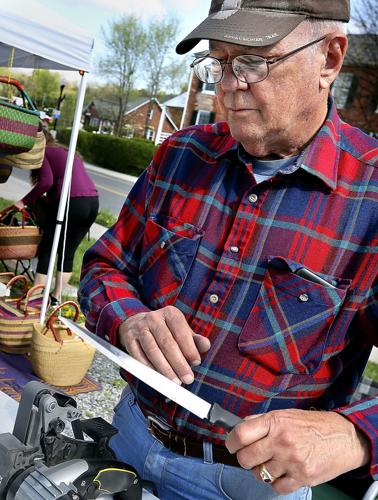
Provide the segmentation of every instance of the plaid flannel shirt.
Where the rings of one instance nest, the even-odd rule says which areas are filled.
[[[242,417],[275,409],[290,408],[334,410],[340,412],[366,433],[372,445],[371,472],[378,480],[378,398],[370,397],[351,404],[352,396],[357,386],[373,344],[378,344],[378,141],[341,121],[332,102],[327,119],[317,135],[299,157],[294,168],[279,172],[271,180],[256,184],[252,165],[245,160],[225,123],[191,127],[173,134],[158,150],[152,162],[136,183],[125,203],[117,222],[85,255],[79,297],[89,328],[116,345],[118,326],[127,318],[137,313],[174,305],[182,311],[194,331],[209,338],[211,348],[195,371],[195,380],[188,389],[210,402],[216,402]],[[125,374],[143,411],[158,414],[178,431],[194,438],[220,442],[225,438],[223,429],[212,427],[129,375]],[[329,287],[309,280],[295,273],[302,267],[310,269],[335,287]]]

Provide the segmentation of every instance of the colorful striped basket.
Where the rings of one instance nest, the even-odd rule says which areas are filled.
[[[0,351],[12,354],[24,354],[30,352],[32,339],[33,325],[39,318],[42,304],[44,285],[37,285],[27,290],[28,284],[27,278],[22,274],[13,278],[8,283],[6,287],[12,291],[17,283],[22,282],[23,288],[21,293],[18,297],[6,296],[0,297]]]
[[[29,151],[35,144],[40,122],[40,114],[36,109],[31,98],[25,90],[23,85],[17,80],[4,76],[0,76],[0,83],[11,85],[17,88],[21,95],[23,100],[24,106],[20,106],[12,103],[4,99],[0,99],[0,150],[8,154],[15,154]]]

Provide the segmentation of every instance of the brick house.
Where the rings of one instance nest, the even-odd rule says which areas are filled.
[[[378,35],[349,35],[349,49],[341,72],[333,86],[332,93],[341,116],[347,122],[362,129],[367,133],[378,134]],[[201,83],[194,74],[191,80],[188,103],[183,122],[183,126],[204,123],[212,123],[223,119],[218,106],[215,94],[214,85]]]
[[[370,34],[356,34],[348,36],[349,40],[349,46],[342,70],[334,84],[332,90],[338,110],[343,120],[363,130],[369,134],[374,134],[378,137],[378,35]]]
[[[163,105],[155,98],[149,99],[145,97],[140,97],[135,99],[131,99],[128,103],[124,117],[123,136],[130,137],[144,137],[150,140],[154,140],[160,124],[161,129],[161,133],[169,135],[178,129],[171,116],[166,110],[162,117]],[[83,111],[83,125],[88,126],[101,133],[113,134],[119,108],[115,102],[97,99],[87,104]],[[147,117],[148,113],[148,125],[146,130]],[[163,123],[159,122],[163,119]]]

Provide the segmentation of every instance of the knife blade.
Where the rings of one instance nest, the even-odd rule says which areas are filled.
[[[86,341],[109,359],[128,372],[152,388],[197,416],[199,418],[208,420],[212,424],[221,426],[228,432],[239,423],[243,421],[241,418],[224,409],[217,403],[210,403],[177,384],[155,370],[145,365],[107,341],[95,335],[82,326],[74,322],[68,318],[61,316],[60,320],[64,324],[73,332],[81,338]]]

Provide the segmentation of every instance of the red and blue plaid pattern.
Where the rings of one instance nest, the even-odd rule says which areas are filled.
[[[215,402],[241,416],[285,408],[315,408],[341,411],[368,435],[372,444],[372,472],[378,480],[378,398],[367,399],[350,406],[351,398],[357,386],[373,343],[378,344],[378,142],[339,120],[335,108],[331,105],[327,120],[313,141],[299,157],[296,170],[278,173],[272,180],[256,184],[251,163],[244,161],[238,144],[233,140],[225,123],[192,127],[174,134],[159,149],[152,163],[138,180],[125,203],[117,223],[85,254],[80,293],[81,304],[89,328],[116,344],[119,324],[133,314],[173,304],[183,312],[194,331],[209,338],[212,346],[195,372],[196,379],[189,389],[210,402]],[[222,428],[213,428],[131,377],[127,377],[143,410],[160,414],[179,431],[189,436],[220,442],[225,438]],[[328,287],[308,280],[295,273],[303,265],[336,287]]]

